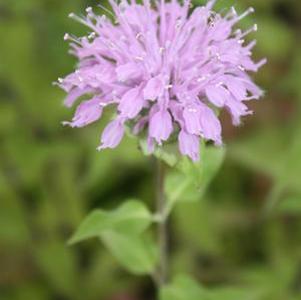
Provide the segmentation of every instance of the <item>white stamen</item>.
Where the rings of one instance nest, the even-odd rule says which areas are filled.
[[[165,50],[165,48],[164,47],[160,47],[159,50],[160,54],[162,54]]]
[[[138,40],[142,37],[143,37],[143,35],[140,31],[136,36],[137,41]]]
[[[176,29],[179,29],[181,27],[182,23],[182,21],[181,20],[177,20],[175,26]]]
[[[96,36],[96,34],[97,33],[93,32],[87,37],[90,39],[94,39]]]
[[[233,16],[237,16],[237,12],[235,8],[232,6],[231,8],[231,12]]]
[[[114,43],[113,42],[109,42],[109,46],[112,50],[116,49],[116,47]]]
[[[254,24],[253,26],[244,32],[242,33],[241,34],[239,37],[242,38],[253,32],[255,32],[259,29],[258,28],[257,24]]]
[[[257,42],[258,41],[254,40],[253,41],[249,43],[246,47],[247,50],[251,50],[256,44]]]
[[[143,61],[145,59],[141,56],[136,56],[135,59],[141,61]]]
[[[70,36],[68,33],[65,33],[64,38],[65,41],[69,40]]]
[[[87,7],[86,10],[87,13],[89,14],[93,12],[92,7]]]
[[[238,21],[244,18],[250,14],[255,12],[255,9],[252,7],[251,7],[248,9],[242,14],[237,18]]]
[[[206,76],[202,76],[198,78],[197,81],[198,82],[200,82],[204,81],[207,77]]]

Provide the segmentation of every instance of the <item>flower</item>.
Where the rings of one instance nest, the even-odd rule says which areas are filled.
[[[104,108],[110,105],[116,106],[115,118],[107,125],[101,137],[98,149],[115,148],[123,138],[125,126],[132,126],[134,134],[138,135],[146,132],[148,146],[152,151],[155,145],[162,145],[173,134],[177,135],[180,153],[188,156],[193,160],[198,160],[200,139],[211,140],[217,145],[222,145],[221,124],[214,111],[225,108],[231,114],[234,125],[238,125],[242,116],[252,114],[244,102],[253,99],[259,99],[263,93],[252,81],[247,72],[255,72],[266,63],[266,59],[255,62],[251,59],[252,49],[257,42],[245,43],[245,36],[258,29],[256,25],[244,32],[235,28],[239,21],[254,11],[252,7],[239,16],[233,7],[227,14],[213,12],[214,0],[209,0],[205,6],[197,7],[192,11],[189,0],[181,4],[174,0],[167,2],[163,0],[156,0],[154,5],[148,0],[141,3],[123,1],[118,5],[114,0],[110,0],[113,12],[106,10],[113,17],[113,21],[106,17],[95,14],[91,8],[87,8],[87,16],[82,18],[70,13],[70,16],[89,27],[92,33],[79,39],[66,34],[64,39],[71,41],[71,53],[80,60],[77,70],[63,79],[59,79],[58,85],[68,93],[65,103],[69,108],[82,96],[91,97],[79,105],[71,122],[63,122],[73,127],[81,127],[96,121],[101,117]]]

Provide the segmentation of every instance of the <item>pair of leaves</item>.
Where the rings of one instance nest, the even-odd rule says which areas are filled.
[[[121,265],[134,274],[150,274],[154,269],[156,262],[156,252],[155,247],[151,240],[140,236],[148,227],[152,221],[152,215],[141,201],[133,200],[129,200],[114,211],[109,212],[102,210],[96,210],[86,217],[73,236],[70,240],[70,244],[82,241],[89,238],[96,237],[100,238]]]

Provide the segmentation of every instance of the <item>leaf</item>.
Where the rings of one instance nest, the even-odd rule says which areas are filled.
[[[139,201],[135,200],[129,200],[114,211],[108,212],[101,210],[96,210],[86,217],[70,240],[68,244],[73,244],[92,237],[99,237],[101,233],[102,233],[108,230],[115,230],[121,232],[125,234],[128,233],[133,235],[138,234],[144,231],[150,224],[152,220],[152,216],[143,203]]]
[[[193,162],[189,159],[185,157],[179,164],[179,169],[187,176],[191,177],[191,178],[195,184],[203,189],[205,189],[210,182],[216,174],[220,167],[224,159],[225,153],[225,148],[221,147],[205,146],[201,146],[201,158],[199,162]]]
[[[177,277],[172,283],[172,284],[162,288],[160,291],[160,300],[257,300],[262,299],[262,292],[251,290],[248,288],[224,287],[220,288],[208,289],[203,287],[193,279],[186,275],[182,275]]]
[[[252,290],[248,288],[238,288],[226,287],[224,288],[218,288],[211,291],[210,292],[210,300],[257,300],[262,299],[262,293],[257,291],[253,289]]]
[[[153,155],[157,158],[165,162],[168,166],[173,167],[178,163],[179,159],[179,155],[173,144],[166,145],[165,144],[163,148],[161,147],[156,147],[156,148],[152,154],[148,150],[147,143],[145,139],[143,139],[139,141],[140,147],[144,155],[148,156]]]
[[[129,235],[121,234],[115,231],[105,231],[100,235],[101,239],[117,260],[124,267],[131,272],[135,274],[148,274],[152,273],[156,265],[157,257],[156,248],[153,243],[149,239],[145,239],[142,237],[134,235]]]
[[[167,177],[165,188],[168,200],[171,206],[178,201],[196,201],[202,198],[209,184],[219,169],[223,161],[225,153],[225,149],[223,148],[210,147],[202,147],[202,156],[201,161],[196,163],[185,157],[178,163],[178,170],[170,173]]]
[[[195,281],[189,277],[185,275],[180,275],[169,285],[165,287],[163,287],[160,291],[160,300],[208,300],[210,299],[207,291],[202,287]]]
[[[195,201],[199,199],[198,191],[196,186],[190,177],[188,177],[181,173],[177,172],[172,172],[167,176],[165,184],[165,191],[167,195],[167,198],[170,204],[174,204],[178,201],[184,202],[189,201]]]

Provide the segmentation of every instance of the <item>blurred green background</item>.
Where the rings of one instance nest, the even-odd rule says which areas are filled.
[[[88,6],[95,6],[98,1],[78,0],[0,0],[0,259],[0,300],[130,300],[153,299],[153,287],[149,278],[129,276],[95,239],[72,247],[66,245],[66,241],[85,215],[95,207],[112,208],[126,197],[140,197],[151,205],[153,196],[152,162],[138,151],[136,142],[127,138],[118,149],[99,153],[95,151],[104,121],[83,129],[75,130],[61,126],[60,121],[70,119],[72,112],[62,107],[63,93],[51,84],[57,77],[72,71],[76,61],[67,54],[68,46],[62,39],[65,32],[81,34],[87,30],[66,17],[72,11],[79,14]],[[254,22],[258,23],[256,58],[266,56],[269,62],[256,77],[256,81],[266,90],[266,98],[251,104],[256,114],[247,118],[243,127],[233,128],[226,113],[222,115],[224,126],[224,139],[227,146],[227,155],[223,166],[204,197],[198,204],[178,205],[170,223],[172,270],[192,273],[207,287],[229,286],[250,289],[249,299],[272,300],[301,299],[301,37],[301,0],[219,0],[217,6],[228,7],[234,3],[240,12],[249,5],[255,7],[256,13],[243,23],[244,29]]]

